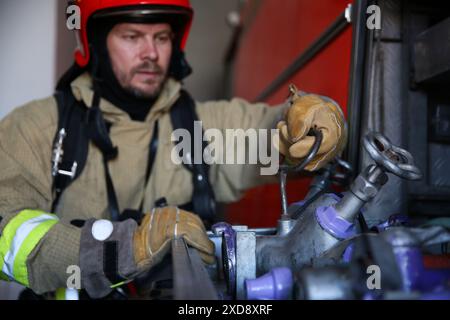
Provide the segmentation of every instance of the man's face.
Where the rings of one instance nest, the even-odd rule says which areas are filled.
[[[165,23],[157,24],[149,24],[122,23],[114,26],[108,35],[107,40],[107,46],[112,65],[113,71],[122,88],[139,97],[146,98],[156,98],[159,94],[166,79],[170,65],[172,50],[172,45],[173,33],[170,25]]]

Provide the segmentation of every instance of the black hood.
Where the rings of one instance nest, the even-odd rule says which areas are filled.
[[[94,80],[94,89],[99,91],[101,97],[107,100],[116,106],[128,113],[133,120],[140,121],[144,121],[150,109],[154,103],[156,98],[152,99],[139,97],[128,91],[122,88],[113,71],[111,62],[107,48],[107,36],[116,23],[103,21],[97,24],[93,38],[91,50],[92,56],[92,62],[90,66],[90,70]]]
[[[95,19],[88,24],[90,25],[88,29],[94,31],[89,33],[89,38],[91,58],[90,64],[84,69],[75,65],[70,68],[58,83],[57,90],[61,90],[64,86],[69,86],[72,81],[85,71],[89,71],[93,79],[94,85],[94,90],[102,97],[129,114],[132,119],[138,121],[144,121],[147,115],[157,98],[152,99],[139,97],[123,88],[117,79],[113,71],[111,62],[107,48],[107,37],[109,33],[116,24],[122,22],[143,22],[126,19],[117,20],[115,19]],[[172,54],[169,71],[169,76],[179,81],[191,74],[192,70],[185,58],[184,53],[180,50],[179,39],[175,39]],[[164,22],[155,20],[150,23]]]

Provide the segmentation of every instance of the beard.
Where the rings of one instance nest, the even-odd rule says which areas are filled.
[[[146,61],[138,66],[131,69],[132,70],[128,73],[118,71],[119,75],[118,78],[119,82],[125,91],[131,95],[139,99],[156,99],[160,94],[164,85],[167,80],[167,75],[159,65],[150,61]],[[153,79],[144,81],[143,83],[152,87],[151,89],[147,89],[145,90],[139,87],[132,85],[132,80],[136,74],[141,72],[148,72],[155,73],[156,77]]]

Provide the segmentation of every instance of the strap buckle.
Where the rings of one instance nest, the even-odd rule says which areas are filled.
[[[70,171],[64,170],[58,170],[58,174],[61,175],[69,176],[73,180],[76,174],[78,163],[75,161],[72,166],[72,167]]]

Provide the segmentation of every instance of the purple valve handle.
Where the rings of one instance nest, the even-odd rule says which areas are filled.
[[[227,285],[228,292],[231,296],[235,296],[236,286],[236,233],[230,224],[224,222],[220,222],[212,226],[212,229],[216,234],[221,233],[222,235],[222,252],[223,266],[224,274]]]
[[[272,269],[270,272],[256,279],[245,281],[246,292],[248,300],[286,300],[292,298],[293,282],[293,275],[291,269],[284,267]]]
[[[317,220],[321,227],[336,238],[339,239],[344,240],[356,235],[356,231],[354,223],[350,222],[347,220],[341,217],[334,207],[331,206],[327,207],[320,207],[316,209],[316,216]]]

